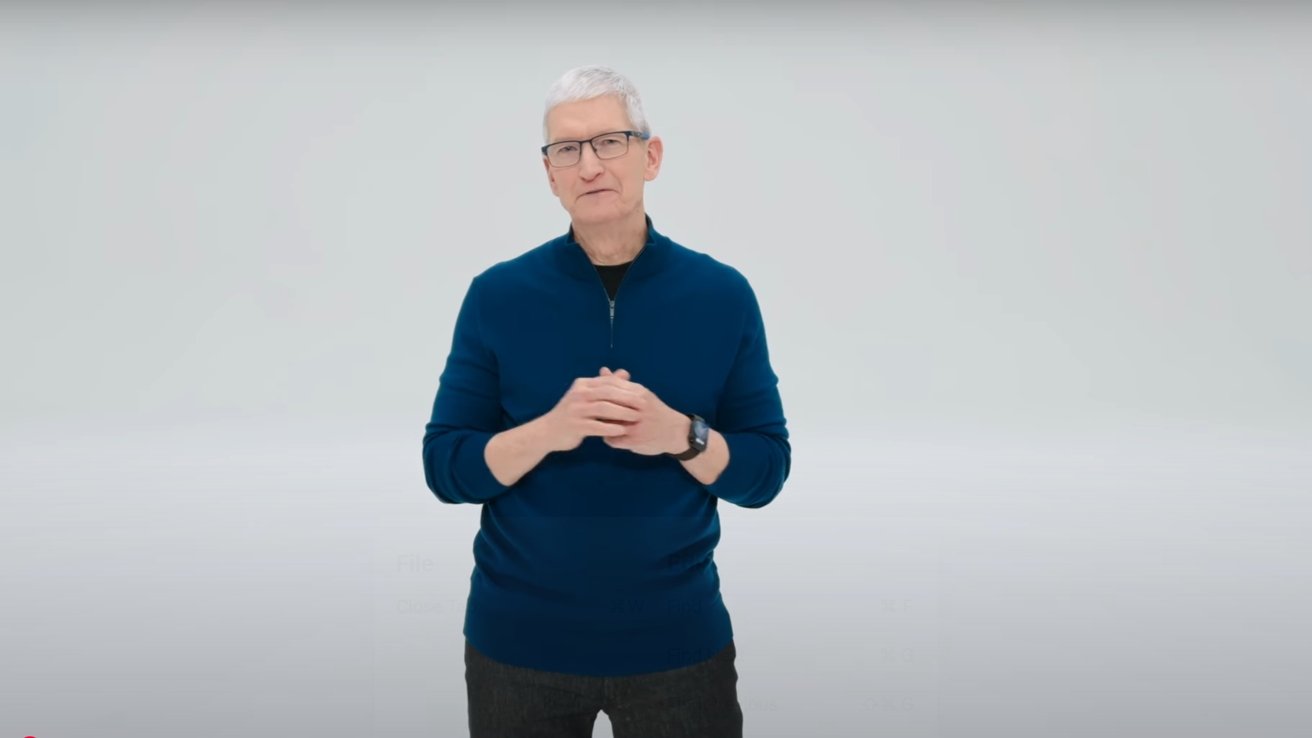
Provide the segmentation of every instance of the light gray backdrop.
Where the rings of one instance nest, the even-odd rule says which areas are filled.
[[[461,625],[479,508],[442,505],[425,487],[419,448],[460,299],[473,273],[566,231],[568,215],[550,193],[536,152],[547,85],[577,63],[611,63],[637,83],[667,156],[645,204],[663,233],[742,269],[758,293],[793,440],[793,473],[779,499],[759,511],[720,505],[724,532],[717,558],[739,645],[740,695],[749,736],[1291,736],[1308,734],[1312,444],[1312,214],[1312,14],[1287,5],[1151,4],[1125,9],[959,3],[894,6],[565,5],[548,10],[348,6],[7,5],[0,12],[0,301],[4,341],[0,473],[0,734],[18,736],[194,735],[461,736],[465,728]]]

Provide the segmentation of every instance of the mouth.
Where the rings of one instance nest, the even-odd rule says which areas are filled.
[[[585,195],[591,195],[598,194],[612,191],[608,189],[600,189],[586,192]]]

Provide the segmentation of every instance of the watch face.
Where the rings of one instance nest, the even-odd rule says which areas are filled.
[[[704,450],[706,446],[709,433],[709,428],[705,421],[699,417],[692,419],[692,425],[691,429],[693,438],[689,442],[698,448]]]

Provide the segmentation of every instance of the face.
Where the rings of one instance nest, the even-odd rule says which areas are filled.
[[[575,223],[599,224],[621,220],[635,212],[642,212],[644,182],[655,179],[660,169],[663,144],[656,135],[645,142],[633,135],[624,156],[600,160],[589,144],[582,145],[580,162],[570,167],[552,167],[544,156],[543,161],[553,194],[557,196]],[[606,95],[598,98],[559,104],[548,113],[547,124],[550,144],[562,140],[585,140],[602,133],[633,129],[623,104],[617,96]],[[604,190],[595,194],[587,194],[594,190]]]

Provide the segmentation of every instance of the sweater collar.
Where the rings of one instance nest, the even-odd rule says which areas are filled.
[[[556,261],[567,273],[580,278],[594,280],[598,278],[598,272],[581,245],[575,240],[573,227],[571,223],[567,233],[553,241],[552,248]],[[655,229],[651,216],[645,214],[647,236],[644,245],[631,262],[624,279],[636,279],[640,275],[653,272],[660,267],[669,249],[669,239]]]

